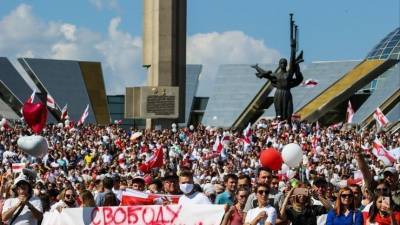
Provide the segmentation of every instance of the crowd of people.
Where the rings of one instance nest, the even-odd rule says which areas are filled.
[[[17,141],[20,136],[32,134],[26,126],[18,122],[0,130],[1,194],[0,199],[1,217],[0,224],[39,224],[45,212],[75,207],[119,206],[124,191],[129,190],[158,194],[180,195],[178,204],[224,204],[226,209],[221,225],[305,224],[350,225],[371,224],[394,225],[400,223],[400,185],[399,180],[400,162],[398,158],[388,164],[381,161],[372,152],[374,140],[379,140],[388,151],[400,147],[400,134],[373,128],[360,130],[339,126],[321,127],[317,124],[294,121],[290,124],[276,120],[261,120],[258,124],[254,124],[249,141],[245,141],[243,130],[227,130],[202,126],[155,130],[122,129],[117,125],[102,126],[94,125],[71,127],[60,125],[49,125],[40,133],[48,142],[48,153],[42,158],[34,158],[18,148]],[[268,147],[280,151],[287,143],[298,143],[303,151],[303,161],[297,168],[290,168],[273,171],[259,162],[260,152]],[[163,149],[163,164],[146,172],[141,170],[141,165],[151,158],[158,149]],[[25,168],[19,174],[12,169],[15,163],[23,163]],[[216,153],[214,145],[220,139],[223,147],[221,152]],[[153,204],[174,204],[166,198]]]

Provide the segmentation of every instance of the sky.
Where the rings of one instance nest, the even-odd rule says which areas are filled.
[[[310,0],[305,1],[293,0],[270,1],[266,0],[187,0],[187,64],[203,64],[198,96],[209,96],[219,64],[233,64],[276,63],[280,57],[289,57],[289,13],[294,13],[296,22],[299,26],[299,48],[304,50],[305,64],[316,61],[356,60],[364,58],[367,54],[379,41],[400,24],[400,0],[351,0],[338,0],[332,1]],[[146,71],[141,65],[142,43],[142,0],[0,0],[0,56],[8,57],[24,76],[24,72],[15,59],[23,57],[100,61],[102,65],[107,94],[124,94],[125,87],[146,85]]]

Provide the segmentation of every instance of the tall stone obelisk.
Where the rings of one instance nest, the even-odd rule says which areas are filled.
[[[184,122],[185,116],[185,97],[186,75],[186,12],[187,6],[186,0],[143,0],[144,13],[143,26],[143,66],[147,68],[148,72],[148,86],[179,86],[179,118],[173,121],[170,119],[153,119],[152,122],[160,124],[165,124],[168,122]],[[147,123],[152,123],[149,119]]]

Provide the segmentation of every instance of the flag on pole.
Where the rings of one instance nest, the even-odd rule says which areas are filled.
[[[346,123],[352,123],[352,120],[354,115],[354,111],[352,107],[352,105],[350,101],[349,99],[348,104],[347,111],[346,118],[347,116]]]
[[[219,153],[221,153],[223,149],[223,146],[219,136],[217,136],[216,140],[213,146],[213,151]]]
[[[374,113],[373,116],[380,126],[382,127],[386,126],[389,122],[389,120],[387,118],[382,112],[379,107],[378,107]]]
[[[162,148],[158,148],[150,158],[144,163],[139,166],[139,168],[142,172],[147,173],[151,171],[151,169],[155,168],[159,168],[164,164],[163,159],[163,152]]]
[[[46,101],[47,106],[51,108],[52,109],[56,109],[56,106],[54,98],[49,94],[47,94],[47,103]]]
[[[77,125],[78,126],[82,125],[85,121],[89,114],[89,104],[88,104],[84,112],[78,122]]]
[[[29,98],[28,98],[26,102],[31,103],[33,103],[35,97],[36,91],[35,89]]]
[[[379,139],[375,139],[373,143],[373,148],[372,152],[379,160],[383,161],[384,164],[388,166],[392,165],[396,160],[385,148],[382,144]]]
[[[68,114],[68,102],[63,108],[61,112],[61,119],[62,121],[66,119]]]
[[[251,144],[251,137],[252,133],[251,124],[250,122],[244,131],[243,129],[243,136],[242,140],[244,144],[244,151],[246,151],[250,148]]]
[[[310,79],[308,79],[302,83],[302,86],[305,87],[309,88],[314,87],[319,84],[318,83],[316,80]]]
[[[11,168],[13,173],[15,173],[22,172],[26,165],[25,163],[12,163],[12,167]]]

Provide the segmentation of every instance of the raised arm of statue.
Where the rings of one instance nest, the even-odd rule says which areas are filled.
[[[303,80],[303,75],[300,69],[300,68],[299,64],[295,64],[294,74],[295,76],[294,78],[292,74],[290,81],[289,79],[289,84],[290,88],[296,87],[296,86],[300,85]]]
[[[255,74],[258,78],[262,79],[263,78],[269,79],[270,80],[275,78],[272,76],[270,75],[272,75],[272,71],[267,71],[258,66],[258,64],[254,64],[256,65],[251,65],[251,67],[255,69],[258,72]]]

